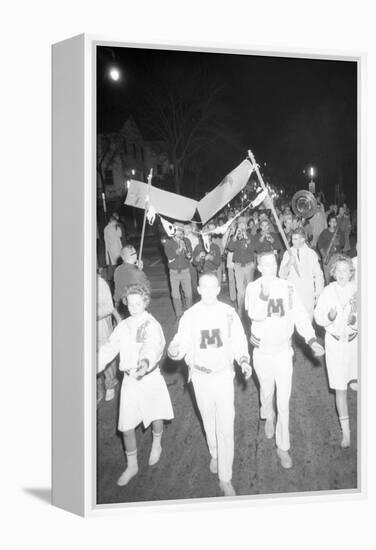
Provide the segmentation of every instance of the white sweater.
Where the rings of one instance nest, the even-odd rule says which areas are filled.
[[[358,331],[357,320],[357,301],[356,286],[354,282],[349,282],[345,287],[341,287],[336,281],[326,286],[318,301],[314,314],[316,322],[325,328],[327,332],[338,338],[346,340],[349,337],[355,337]],[[334,320],[329,319],[329,313],[331,309],[336,309],[336,316]]]
[[[282,350],[290,346],[290,340],[295,327],[308,344],[312,343],[316,337],[307,312],[294,286],[288,281],[276,277],[271,283],[269,296],[263,296],[262,287],[263,276],[255,281],[248,284],[245,297],[245,307],[252,322],[251,328],[252,334],[251,340],[253,345],[268,353],[274,353]]]
[[[110,362],[120,353],[120,362],[119,369],[134,374],[141,359],[147,359],[149,362],[149,371],[161,359],[165,344],[164,334],[161,326],[152,315],[145,311],[141,317],[137,319],[130,317],[119,323],[111,335],[108,342],[101,347],[98,354],[98,372],[101,372],[106,366]]]
[[[207,307],[200,301],[185,312],[180,321],[177,333],[173,339],[171,344],[179,346],[177,355],[171,357],[176,360],[184,358],[188,366],[196,372],[200,372],[199,368],[216,373],[233,368],[234,359],[239,363],[244,361],[249,362],[249,358],[247,341],[242,324],[238,315],[232,307],[219,301],[212,307]]]

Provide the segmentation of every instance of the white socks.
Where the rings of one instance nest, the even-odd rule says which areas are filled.
[[[350,447],[350,431],[349,420],[349,416],[344,416],[339,418],[342,431],[342,436],[341,447],[346,448],[346,447]]]
[[[117,485],[124,486],[138,473],[137,450],[130,452],[126,452],[127,460],[127,468],[120,477],[117,482]]]
[[[212,457],[210,461],[209,469],[212,474],[217,474],[218,472],[218,459]]]
[[[151,466],[155,465],[159,460],[162,450],[161,444],[161,440],[163,432],[163,429],[161,432],[157,433],[153,431],[152,430],[153,438],[153,442],[148,464]]]
[[[127,485],[132,478],[138,473],[137,449],[133,451],[125,453],[127,458],[127,468],[119,478],[117,482],[117,486],[123,486]],[[163,431],[156,433],[153,430],[153,440],[152,447],[149,459],[149,466],[152,466],[158,462],[162,451],[161,443],[161,439]]]

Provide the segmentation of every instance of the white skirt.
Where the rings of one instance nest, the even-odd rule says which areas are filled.
[[[124,373],[120,396],[120,403],[118,429],[123,432],[135,428],[142,422],[146,429],[154,420],[172,420],[174,416],[170,397],[165,380],[161,374],[158,367],[151,373],[138,380]]]
[[[352,380],[356,380],[358,376],[357,367],[357,337],[350,342],[340,342],[327,332],[326,333],[325,342],[326,358],[326,362],[330,388],[337,390],[346,390],[348,383]]]

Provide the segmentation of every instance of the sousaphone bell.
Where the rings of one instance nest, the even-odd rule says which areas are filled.
[[[291,205],[293,212],[298,216],[306,219],[312,217],[317,211],[317,202],[315,197],[310,191],[306,190],[300,190],[294,194],[292,198]]]

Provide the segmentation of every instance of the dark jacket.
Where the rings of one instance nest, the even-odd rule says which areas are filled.
[[[270,233],[268,237],[262,240],[262,234],[257,236],[255,242],[255,250],[257,254],[263,253],[264,252],[275,251],[279,252],[283,250],[284,246],[280,237],[278,233]]]
[[[227,247],[229,251],[233,252],[233,263],[239,263],[243,266],[249,263],[254,261],[255,247],[256,236],[251,236],[250,232],[247,230],[245,239],[239,239],[235,236],[231,239]]]
[[[208,271],[216,271],[219,267],[221,263],[222,256],[221,255],[221,251],[218,245],[212,242],[211,241],[209,252],[206,251],[203,244],[199,243],[195,248],[193,254],[193,263],[197,268],[199,272]],[[209,259],[205,258],[200,259],[199,256],[201,252],[205,252],[205,256],[209,255],[213,256],[213,259]]]
[[[190,260],[192,256],[192,247],[190,242],[188,238],[183,237],[182,241],[183,241],[186,250],[179,250],[179,245],[176,239],[172,238],[168,238],[163,244],[168,263],[168,268],[181,271],[182,269],[186,269],[190,267]]]
[[[128,263],[123,263],[117,267],[114,273],[114,298],[115,304],[118,304],[121,300],[125,290],[127,286],[134,284],[142,284],[146,286],[150,289],[151,287],[150,282],[143,271],[136,266]]]

